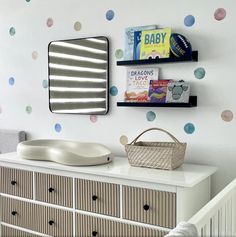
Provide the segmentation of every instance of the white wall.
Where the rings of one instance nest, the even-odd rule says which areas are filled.
[[[213,180],[213,193],[217,192],[227,183],[235,177],[236,156],[236,131],[235,120],[228,122],[222,120],[221,113],[225,110],[230,110],[235,114],[235,107],[236,95],[235,91],[236,83],[235,79],[236,71],[235,62],[236,48],[234,44],[236,33],[234,29],[236,18],[235,10],[236,4],[235,0],[215,1],[195,0],[153,0],[139,1],[112,0],[106,1],[86,0],[32,0],[28,2],[24,0],[0,0],[0,128],[25,130],[29,135],[29,139],[42,138],[53,138],[95,142],[99,142],[108,146],[116,155],[125,155],[124,148],[120,141],[122,135],[127,136],[130,141],[143,130],[150,127],[160,127],[168,130],[181,140],[188,143],[186,161],[202,164],[218,165],[219,169]],[[169,26],[175,31],[184,34],[191,42],[194,49],[199,51],[199,62],[160,65],[162,78],[184,79],[192,84],[192,94],[197,95],[199,100],[198,107],[189,109],[165,108],[124,108],[115,106],[117,101],[122,101],[126,78],[125,67],[116,67],[115,50],[124,48],[124,27],[142,25],[157,24],[162,27]],[[97,122],[93,123],[88,115],[66,115],[52,114],[48,107],[48,90],[42,87],[43,80],[47,80],[47,45],[51,40],[76,38],[99,35],[108,36],[111,44],[110,85],[117,87],[119,92],[117,96],[110,96],[110,111],[107,116],[97,116]],[[215,20],[214,15],[215,10],[221,7],[226,10],[227,16],[221,21]],[[164,135],[153,132],[142,139],[163,140],[169,139]],[[202,66],[206,72],[206,76],[201,80],[195,78],[194,70]],[[193,15],[196,21],[194,25],[190,27],[185,26],[184,19],[188,15]],[[185,123],[193,123],[195,127],[195,133],[187,134],[184,130]],[[156,114],[156,119],[151,122],[146,119],[146,113],[151,110]],[[110,8],[116,14],[110,22],[106,18],[106,13]],[[80,31],[73,29],[76,21],[80,22],[82,27]],[[53,129],[57,122],[63,127],[59,133]],[[46,23],[48,18],[53,18],[53,25],[49,28]],[[12,36],[8,33],[11,27],[15,28],[16,34]],[[13,76],[15,80],[14,85],[9,85],[8,79]],[[26,106],[32,106],[32,113],[26,113]],[[37,59],[33,59],[32,54],[35,50],[38,54]]]

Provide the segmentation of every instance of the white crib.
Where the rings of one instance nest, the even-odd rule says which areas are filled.
[[[198,231],[198,235],[202,237],[209,236],[216,237],[214,236],[225,237],[229,237],[236,236],[236,178],[228,185],[218,194],[199,211],[187,222],[195,225]]]

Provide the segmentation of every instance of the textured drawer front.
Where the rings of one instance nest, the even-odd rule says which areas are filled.
[[[9,194],[26,198],[32,199],[33,197],[33,172],[15,169],[4,167],[0,167],[0,181],[1,179],[0,186],[0,192]]]
[[[19,230],[5,226],[2,225],[1,228],[1,234],[0,236],[5,237],[39,237],[39,235],[36,235],[29,233]]]
[[[18,226],[38,232],[53,236],[60,236],[64,237],[68,236],[72,236],[73,231],[72,230],[72,224],[73,216],[71,212],[43,206],[35,204],[17,200],[4,197],[1,197],[1,221]]]
[[[147,189],[131,187],[127,186],[123,186],[123,218],[135,221],[156,225],[169,228],[172,228],[176,226],[176,194],[174,193]]]
[[[76,179],[76,208],[82,210],[113,216],[118,217],[120,216],[120,186],[115,184],[106,183],[93,181],[88,180]]]
[[[93,236],[100,237],[161,237],[168,233],[166,232],[143,227],[132,225],[126,224],[110,220],[79,214],[77,212],[76,217],[76,236],[79,237],[89,237]]]
[[[66,177],[48,174],[37,173],[35,174],[36,192],[36,200],[40,201],[68,207],[73,207],[73,179],[69,177]]]

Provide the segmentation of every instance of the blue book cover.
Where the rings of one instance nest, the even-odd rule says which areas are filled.
[[[124,60],[133,60],[133,56],[134,42],[134,32],[137,31],[148,30],[157,29],[157,25],[149,25],[145,26],[129,27],[125,29],[125,47],[124,56]]]
[[[139,60],[140,58],[140,51],[141,41],[141,37],[142,31],[135,31],[134,34],[134,44],[133,55],[133,59],[135,60]]]

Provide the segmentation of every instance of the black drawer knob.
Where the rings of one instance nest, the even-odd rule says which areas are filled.
[[[12,211],[11,213],[13,216],[17,215],[17,212],[16,211]]]
[[[51,193],[54,191],[54,188],[51,187],[47,190]]]
[[[92,236],[95,237],[97,236],[98,232],[96,231],[92,231]]]
[[[145,204],[143,207],[145,211],[148,211],[150,207],[148,206],[150,205]]]
[[[93,195],[92,198],[93,201],[95,201],[99,198],[95,195]]]
[[[11,181],[11,185],[13,185],[13,186],[17,184],[17,182],[13,180]]]
[[[51,219],[48,223],[49,225],[53,225],[54,223],[53,219],[52,221]]]

